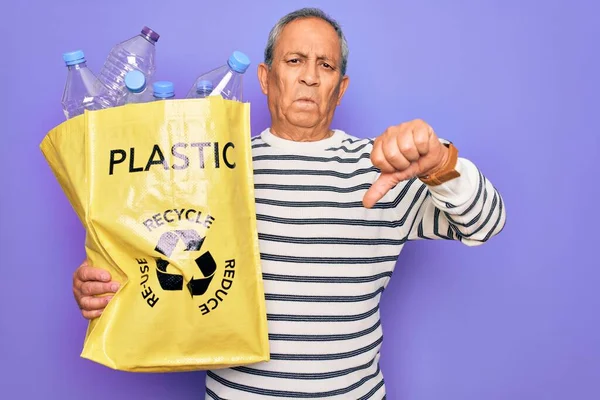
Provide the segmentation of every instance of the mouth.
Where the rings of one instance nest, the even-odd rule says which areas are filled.
[[[294,101],[303,104],[316,104],[316,103],[312,98],[308,97],[301,97],[297,99]]]

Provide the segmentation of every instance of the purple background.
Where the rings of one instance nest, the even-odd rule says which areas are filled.
[[[357,136],[377,136],[389,125],[423,117],[444,137],[455,141],[462,155],[473,160],[503,193],[509,220],[503,233],[482,247],[470,248],[454,242],[422,242],[407,244],[382,303],[384,340],[382,362],[390,399],[426,400],[559,399],[600,399],[599,262],[594,251],[598,236],[598,162],[591,158],[599,152],[598,127],[600,76],[598,2],[557,0],[371,1],[359,7],[340,1],[94,1],[5,1],[0,5],[2,45],[0,67],[2,81],[1,112],[0,307],[0,397],[7,399],[196,399],[203,398],[204,373],[138,374],[114,371],[79,357],[86,326],[71,295],[71,275],[84,256],[84,232],[37,146],[47,131],[64,119],[59,105],[66,73],[60,54],[82,47],[93,70],[98,71],[111,45],[136,34],[145,23],[162,35],[158,45],[158,79],[172,79],[182,96],[198,74],[222,64],[232,49],[246,51],[253,62],[245,82],[246,99],[252,103],[253,134],[268,126],[269,115],[255,75],[270,28],[285,13],[308,4],[322,7],[342,23],[350,45],[350,86],[333,125]]]

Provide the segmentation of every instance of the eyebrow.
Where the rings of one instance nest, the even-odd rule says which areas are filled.
[[[296,51],[292,51],[284,54],[284,58],[289,56],[292,55],[297,55],[303,58],[309,58],[308,54]],[[317,60],[332,62],[334,62],[336,61],[330,58],[330,57],[323,55],[318,55],[317,58]]]

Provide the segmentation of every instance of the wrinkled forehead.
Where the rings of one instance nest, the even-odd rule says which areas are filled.
[[[305,18],[293,21],[284,27],[275,45],[274,53],[275,57],[283,57],[288,54],[299,53],[307,55],[310,57],[325,58],[339,62],[341,58],[341,42],[334,28],[327,22],[317,18]]]

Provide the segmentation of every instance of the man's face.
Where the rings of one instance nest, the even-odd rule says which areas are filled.
[[[258,72],[262,90],[268,97],[268,103],[274,125],[285,124],[300,128],[313,128],[324,127],[328,129],[334,114],[335,108],[339,104],[348,84],[348,77],[341,77],[341,64],[340,39],[332,26],[319,18],[307,18],[293,21],[284,28],[275,45],[272,65],[270,70],[265,64],[260,64]]]

